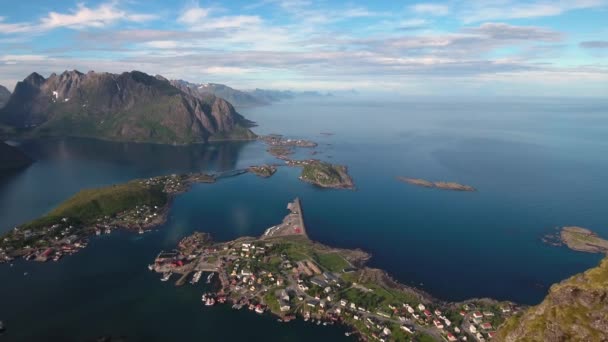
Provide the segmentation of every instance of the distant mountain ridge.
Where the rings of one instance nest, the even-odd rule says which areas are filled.
[[[183,91],[195,96],[203,96],[206,94],[213,94],[226,100],[238,107],[246,107],[253,106],[268,105],[274,102],[301,97],[326,97],[333,95],[330,93],[322,93],[315,91],[296,92],[287,90],[270,90],[257,88],[253,90],[238,90],[223,84],[211,83],[193,83],[182,80],[172,80],[171,84]]]
[[[194,96],[177,88],[162,76],[152,76],[138,71],[126,72],[119,74],[90,72],[84,74],[74,70],[65,72],[59,75],[53,74],[46,79],[37,73],[33,73],[17,84],[6,105],[0,111],[0,123],[14,127],[28,136],[76,136],[97,138],[110,140],[178,144],[205,142],[212,140],[235,140],[252,139],[256,137],[248,128],[254,124],[237,113],[233,106],[225,100],[210,94],[206,96]]]
[[[247,92],[238,90],[222,84],[211,83],[199,84],[192,83],[182,80],[174,80],[170,83],[181,90],[194,96],[206,96],[210,94],[222,98],[236,106],[240,106],[244,107],[249,106],[267,105],[271,101],[266,101]]]
[[[1,85],[0,86],[0,108],[1,108],[8,102],[8,98],[9,100],[11,94],[9,90],[5,87]]]

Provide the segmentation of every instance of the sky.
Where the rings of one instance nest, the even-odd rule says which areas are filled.
[[[516,96],[579,96],[606,97],[608,90],[608,0],[454,0],[430,2],[420,1],[315,1],[311,0],[197,1],[124,0],[72,1],[31,0],[19,2],[0,0],[0,84],[10,88],[34,71],[46,76],[66,70],[120,72],[135,70],[198,83],[223,83],[241,89],[251,88],[335,91],[355,89],[360,92],[412,95],[483,96],[493,95]]]

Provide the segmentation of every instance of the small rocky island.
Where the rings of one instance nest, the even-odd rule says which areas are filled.
[[[270,146],[295,147],[313,148],[317,146],[317,143],[309,140],[302,139],[298,139],[286,138],[279,134],[273,134],[265,136],[260,136],[259,139],[263,141]]]
[[[272,135],[262,136],[259,139],[269,145],[268,152],[277,158],[283,160],[287,166],[296,167],[302,167],[302,172],[299,179],[323,188],[342,189],[355,189],[354,183],[348,172],[347,166],[337,165],[315,159],[297,160],[289,158],[289,155],[295,153],[294,149],[302,147],[305,148],[316,148],[318,144],[310,140],[285,138],[281,135],[273,134]],[[311,154],[316,154],[316,151],[312,151]]]
[[[351,177],[348,173],[347,167],[342,165],[336,165],[317,160],[304,161],[301,175],[299,178],[303,181],[325,188],[344,189],[354,189],[355,187]]]
[[[255,166],[251,166],[247,169],[249,172],[254,174],[260,177],[265,178],[271,177],[277,171],[277,167],[273,165],[269,165],[265,164],[266,165]]]
[[[608,241],[600,237],[594,232],[586,228],[575,226],[567,226],[560,229],[555,233],[545,235],[542,239],[545,243],[555,246],[562,246],[564,245],[573,250],[590,253],[601,253],[608,254]]]
[[[474,187],[453,182],[448,182],[440,181],[434,182],[422,179],[402,177],[400,175],[396,180],[421,187],[434,188],[445,190],[473,192],[477,190]]]
[[[343,325],[350,329],[346,334],[355,336],[362,340],[408,341],[435,340],[457,341],[464,337],[481,340],[492,337],[505,319],[517,313],[520,308],[510,302],[499,302],[488,299],[477,299],[456,303],[439,301],[422,291],[396,282],[386,272],[364,266],[370,255],[363,251],[329,247],[310,240],[307,235],[301,202],[297,199],[288,205],[289,212],[280,224],[270,227],[260,237],[243,237],[227,242],[213,242],[208,234],[197,232],[183,239],[174,251],[161,251],[149,268],[163,275],[160,280],[168,281],[173,277],[178,287],[189,283],[196,287],[204,272],[208,282],[215,279],[210,290],[201,291],[201,304],[208,307],[229,302],[234,310],[248,309],[259,314],[273,314],[281,323],[299,319],[316,325]]]
[[[273,134],[265,136],[261,136],[258,138],[269,146],[267,150],[270,154],[281,160],[289,160],[288,156],[294,153],[294,148],[315,148],[317,145],[317,143],[308,140],[300,139],[296,139],[286,138],[281,135],[277,134]]]

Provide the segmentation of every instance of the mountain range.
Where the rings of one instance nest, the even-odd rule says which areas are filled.
[[[195,95],[191,92],[183,91],[161,76],[152,76],[139,71],[125,72],[120,74],[89,72],[85,74],[74,70],[52,75],[46,78],[35,72],[17,84],[6,104],[0,111],[0,123],[19,131],[19,136],[29,137],[50,136],[73,136],[97,138],[106,140],[182,144],[205,142],[212,140],[238,140],[255,139],[255,134],[248,129],[254,124],[240,115],[228,101],[209,93]]]
[[[182,80],[172,80],[171,83],[176,87],[194,96],[208,94],[213,94],[226,100],[238,107],[245,107],[267,105],[278,101],[296,98],[297,97],[328,97],[333,95],[330,93],[323,93],[315,91],[308,91],[298,92],[286,90],[270,90],[257,88],[253,90],[238,90],[223,84],[211,83],[193,83]]]

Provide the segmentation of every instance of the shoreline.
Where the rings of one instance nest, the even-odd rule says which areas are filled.
[[[163,275],[162,280],[167,281],[174,274],[181,275],[176,285],[181,286],[188,275],[195,271],[191,284],[194,286],[200,277],[197,272],[213,272],[221,280],[217,290],[204,293],[202,299],[206,307],[229,302],[236,310],[245,307],[259,314],[268,313],[283,322],[295,319],[311,320],[324,325],[343,324],[364,340],[379,339],[402,339],[427,335],[438,340],[468,335],[467,330],[483,332],[483,336],[493,336],[494,330],[508,318],[524,307],[507,301],[501,302],[486,298],[452,302],[439,300],[423,290],[397,282],[386,271],[365,266],[371,258],[370,254],[359,249],[334,248],[309,239],[304,230],[304,219],[299,199],[287,205],[290,211],[281,224],[270,227],[259,237],[242,237],[229,241],[213,242],[207,233],[196,232],[181,241],[173,252],[161,252],[148,268]]]

